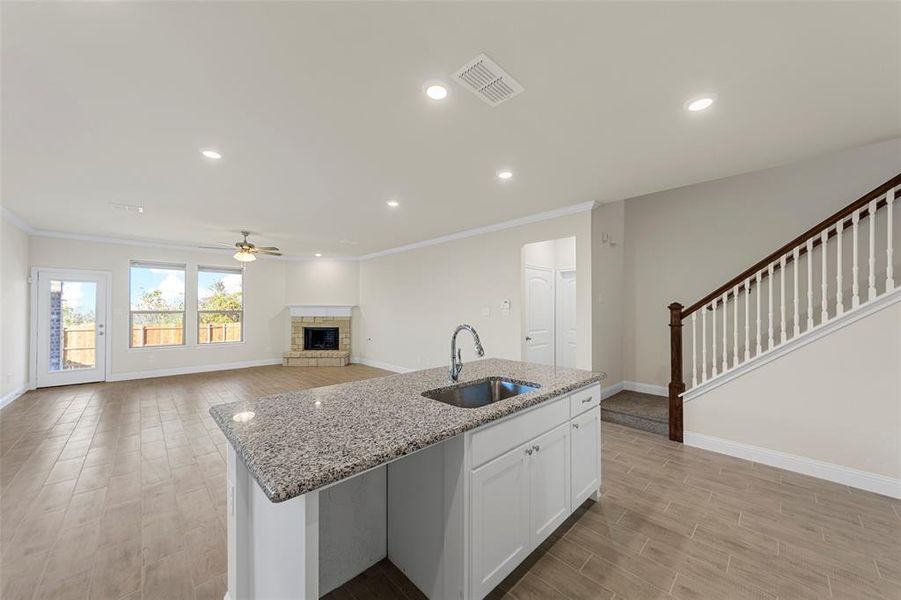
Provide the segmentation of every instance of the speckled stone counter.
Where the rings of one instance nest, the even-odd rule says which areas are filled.
[[[274,502],[281,502],[346,478],[484,424],[603,379],[604,374],[498,359],[486,359],[465,364],[457,385],[497,375],[521,383],[538,384],[540,389],[479,408],[459,408],[423,397],[422,392],[450,385],[446,368],[438,368],[280,394],[255,400],[212,406],[210,413],[268,498]],[[234,420],[235,415],[252,412],[254,416],[246,421]]]

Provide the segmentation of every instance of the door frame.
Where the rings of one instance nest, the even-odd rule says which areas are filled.
[[[28,282],[30,291],[29,313],[29,338],[30,342],[29,353],[29,367],[28,390],[37,389],[38,350],[38,297],[39,293],[38,276],[41,271],[51,271],[77,277],[79,274],[102,278],[106,286],[106,330],[104,346],[105,354],[104,381],[110,381],[111,377],[112,327],[112,272],[105,270],[44,267],[32,266]]]

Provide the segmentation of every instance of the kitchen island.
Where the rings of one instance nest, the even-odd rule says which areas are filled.
[[[263,399],[213,406],[211,414],[228,439],[228,600],[251,598],[317,598],[387,556],[430,598],[479,598],[485,595],[587,498],[596,497],[600,481],[599,373],[495,359],[467,363],[457,383],[448,382],[447,369],[439,368],[276,395]],[[446,388],[497,379],[535,389],[476,408],[462,408],[424,396]]]

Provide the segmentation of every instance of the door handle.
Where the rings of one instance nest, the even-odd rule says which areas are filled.
[[[533,339],[529,336],[526,336],[525,339],[526,341],[530,341]]]
[[[580,425],[577,423],[573,423],[573,428],[575,429],[579,429]]]

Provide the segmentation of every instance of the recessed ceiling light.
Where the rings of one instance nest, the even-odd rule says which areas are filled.
[[[317,257],[322,257],[322,253],[315,253],[314,256]]]
[[[234,422],[244,423],[248,422],[255,417],[255,413],[251,411],[242,412],[235,414],[232,418]]]
[[[387,201],[386,202],[387,206],[391,208],[396,208],[398,207],[400,203],[398,201],[394,200],[389,200]]]
[[[503,180],[510,180],[513,176],[513,172],[509,170],[501,170],[496,173],[497,178]]]
[[[433,100],[442,100],[446,98],[448,94],[448,89],[443,84],[439,83],[431,83],[426,85],[425,92],[428,97]]]
[[[210,149],[205,149],[200,152],[205,157],[214,160],[218,160],[222,158],[222,154],[216,150]]]
[[[713,96],[708,95],[689,100],[685,105],[686,110],[693,112],[699,112],[708,109],[714,103],[715,99]]]

